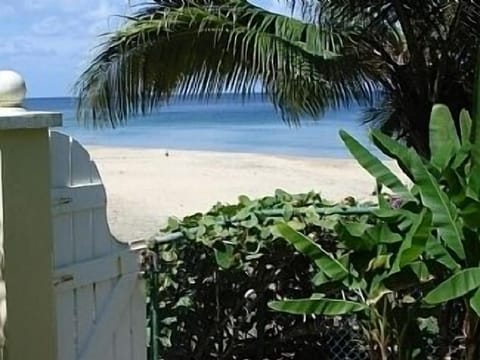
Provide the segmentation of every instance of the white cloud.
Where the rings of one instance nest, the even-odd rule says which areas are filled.
[[[7,22],[0,20],[1,35],[0,48],[0,68],[15,68],[21,71],[31,79],[31,87],[35,89],[34,96],[56,95],[64,95],[70,86],[74,83],[76,75],[83,69],[92,55],[91,51],[100,41],[98,35],[105,32],[115,30],[121,20],[113,15],[122,15],[127,13],[129,0],[0,0],[0,18],[11,17]],[[43,79],[56,77],[46,85]],[[23,16],[14,16],[21,13]]]

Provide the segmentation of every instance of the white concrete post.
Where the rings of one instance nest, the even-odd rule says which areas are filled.
[[[4,272],[6,287],[6,307],[7,311],[6,338],[6,358],[10,360],[42,359],[49,360],[56,360],[56,330],[54,292],[52,280],[53,264],[53,245],[50,184],[50,161],[48,128],[52,126],[60,126],[62,122],[60,113],[30,112],[22,108],[26,90],[24,81],[17,73],[10,71],[0,71],[0,142],[1,164],[1,201],[3,237]],[[0,321],[4,321],[5,310],[2,314],[0,303]]]

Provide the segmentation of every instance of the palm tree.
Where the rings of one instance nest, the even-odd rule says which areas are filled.
[[[428,155],[428,124],[432,103],[445,103],[453,110],[455,119],[462,108],[471,109],[474,71],[480,36],[480,6],[477,0],[299,0],[291,6],[303,8],[304,20],[271,13],[242,0],[157,0],[130,17],[121,29],[107,36],[98,54],[78,80],[77,87],[79,116],[101,125],[107,121],[114,126],[125,121],[129,115],[145,112],[167,101],[175,94],[192,95],[208,98],[229,91],[246,96],[254,92],[258,84],[287,121],[297,122],[304,116],[319,118],[327,110],[355,104],[365,107],[365,121],[373,123],[387,133],[403,138],[420,152]]]

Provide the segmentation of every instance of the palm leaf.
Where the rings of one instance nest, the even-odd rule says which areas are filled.
[[[263,90],[286,120],[297,122],[304,116],[321,117],[325,110],[357,103],[370,109],[365,112],[378,128],[390,135],[402,138],[423,155],[429,156],[428,135],[429,118],[432,103],[445,103],[451,109],[455,119],[462,108],[472,110],[474,75],[480,35],[480,6],[473,0],[416,1],[406,4],[397,0],[348,0],[290,1],[293,10],[302,6],[305,22],[267,12],[250,4],[245,0],[155,0],[156,4],[146,6],[126,22],[119,31],[107,36],[98,53],[77,83],[76,94],[79,99],[79,117],[101,125],[108,121],[113,125],[124,123],[129,116],[149,111],[154,107],[163,104],[177,94],[209,98],[218,96],[225,90],[246,96],[257,90]]]
[[[161,2],[161,6],[132,18],[121,30],[108,36],[98,55],[82,75],[76,86],[79,117],[101,126],[106,120],[114,126],[125,121],[131,115],[147,112],[178,94],[208,98],[218,96],[226,91],[244,95],[252,94],[259,84],[285,118],[295,122],[302,116],[319,116],[327,109],[340,107],[355,102],[370,102],[374,95],[375,86],[366,74],[371,64],[359,60],[355,53],[344,54],[340,52],[345,42],[351,42],[351,33],[355,31],[355,26],[338,32],[331,27],[320,27],[260,9],[244,0],[233,0],[217,3],[196,3],[188,0],[183,6]]]

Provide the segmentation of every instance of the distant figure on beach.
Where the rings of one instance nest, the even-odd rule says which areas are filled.
[[[169,157],[169,153],[167,149],[165,152],[165,156],[168,157]]]

